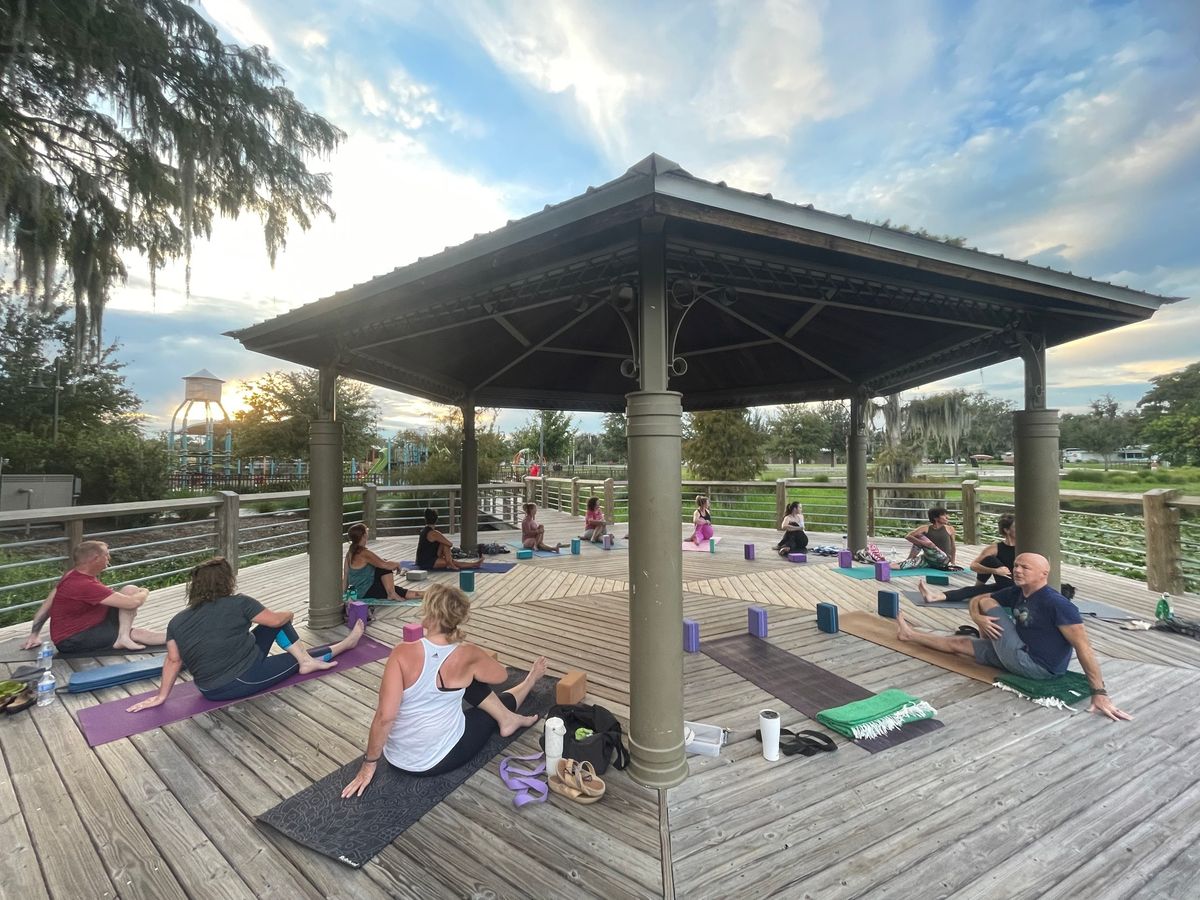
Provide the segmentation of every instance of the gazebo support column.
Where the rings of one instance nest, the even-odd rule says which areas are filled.
[[[859,395],[851,397],[847,465],[847,520],[848,548],[854,551],[865,548],[868,542],[868,509],[866,460],[867,452],[866,417],[867,397]]]
[[[1025,366],[1025,409],[1014,413],[1014,472],[1018,551],[1039,553],[1050,561],[1050,584],[1056,587],[1061,584],[1059,473],[1061,464],[1058,410],[1045,409],[1045,344],[1040,335],[1026,342],[1021,353]]]
[[[467,402],[462,406],[463,418],[463,444],[461,456],[461,483],[462,517],[460,545],[464,551],[471,552],[478,544],[478,446],[475,427],[476,412],[473,397],[468,395]]]
[[[682,583],[680,474],[682,397],[679,393],[666,390],[669,366],[665,269],[665,243],[661,219],[648,219],[642,224],[637,349],[641,390],[627,395],[630,553],[630,775],[641,784],[662,790],[683,782],[688,772],[683,742]]]
[[[337,374],[333,365],[319,368],[318,415],[310,424],[310,464],[309,583],[309,626],[313,628],[330,628],[342,623],[341,557],[343,500],[342,451],[342,426],[336,419],[335,401]]]

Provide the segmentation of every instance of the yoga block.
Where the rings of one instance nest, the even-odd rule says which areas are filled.
[[[853,558],[851,551],[847,550],[840,550],[837,555],[838,561],[838,566],[841,568],[852,568]]]
[[[819,602],[817,605],[817,623],[820,631],[832,634],[837,634],[839,629],[838,620],[838,607],[834,604],[826,602]]]
[[[744,558],[749,561],[755,560],[755,545],[752,543],[746,543],[744,546]]]
[[[533,559],[533,550],[528,548],[523,548],[516,551],[516,559]]]
[[[878,615],[894,619],[898,617],[899,611],[899,596],[898,592],[889,590],[879,590],[877,594],[877,605]]]
[[[347,626],[353,629],[357,622],[362,621],[365,628],[367,623],[369,611],[368,605],[361,601],[353,601],[347,604],[346,616]]]
[[[949,577],[946,575],[930,575],[926,577],[926,582],[932,585],[949,586]]]
[[[572,538],[570,546],[570,551],[572,555],[580,555],[581,551],[581,539],[577,538]]]
[[[683,623],[683,645],[685,652],[694,653],[699,651],[700,641],[700,630],[699,623],[693,620],[684,618]]]
[[[406,571],[406,580],[412,582],[426,581],[428,572],[421,569],[411,569]]]
[[[587,692],[587,680],[585,672],[572,670],[567,673],[556,685],[556,705],[573,705],[582,701]]]
[[[459,570],[459,586],[462,591],[469,593],[475,591],[475,570]]]
[[[790,563],[806,563],[807,559],[806,553],[789,553],[787,557]]]
[[[766,638],[768,629],[767,612],[765,608],[758,606],[750,606],[748,609],[748,632],[753,635],[760,638]]]
[[[422,639],[424,634],[423,626],[418,623],[406,623],[403,627],[403,638],[404,642],[414,642]]]
[[[605,534],[602,538],[602,546],[604,550],[611,550],[613,546],[614,540],[612,534]]]
[[[874,563],[875,575],[875,580],[882,582],[890,582],[890,563],[886,561],[878,561]]]

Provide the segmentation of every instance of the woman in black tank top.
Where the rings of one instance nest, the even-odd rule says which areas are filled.
[[[977,582],[972,586],[945,592],[934,590],[922,578],[917,587],[926,602],[960,602],[982,594],[991,594],[1013,584],[1011,576],[1016,554],[1015,516],[1009,512],[1000,517],[998,524],[1001,539],[995,543],[983,548],[970,566],[971,570],[977,573]],[[994,584],[987,583],[994,578]]]

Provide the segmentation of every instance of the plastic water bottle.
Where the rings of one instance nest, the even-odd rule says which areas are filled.
[[[49,641],[44,641],[40,647],[37,656],[37,663],[38,667],[44,670],[50,670],[53,658],[55,651],[54,645]]]
[[[1170,603],[1170,596],[1168,592],[1163,592],[1157,604],[1155,613],[1156,617],[1159,621],[1164,621],[1171,618],[1173,614]]]
[[[37,684],[37,706],[42,707],[47,706],[54,702],[56,695],[56,680],[52,671],[47,670]]]

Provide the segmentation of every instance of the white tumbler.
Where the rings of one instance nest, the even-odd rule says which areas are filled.
[[[760,711],[760,732],[762,740],[762,750],[764,758],[769,761],[777,761],[779,757],[779,747],[781,723],[779,714],[773,710],[765,709]]]
[[[562,719],[558,717],[547,718],[545,723],[544,742],[546,758],[546,769],[548,777],[557,774],[558,762],[562,757],[565,733],[565,725]]]

